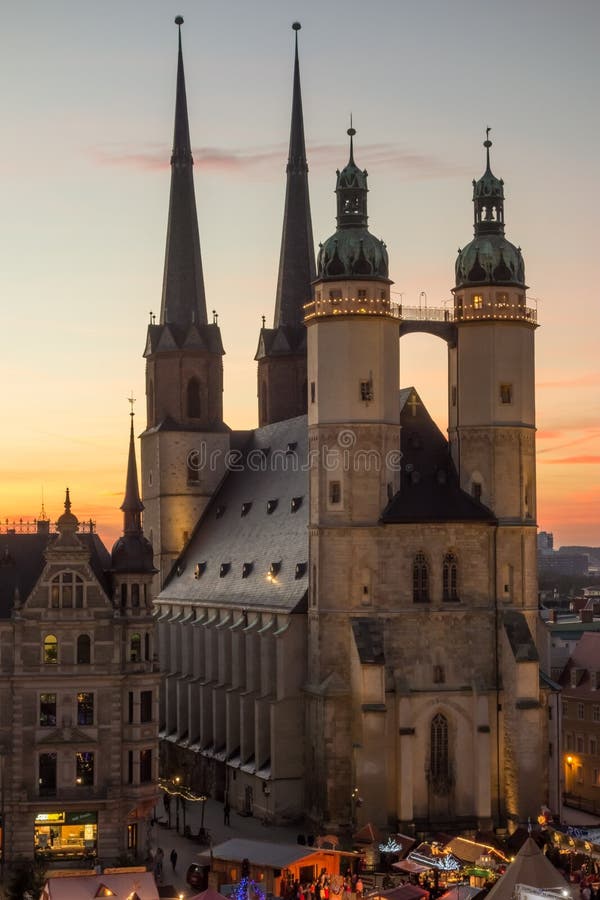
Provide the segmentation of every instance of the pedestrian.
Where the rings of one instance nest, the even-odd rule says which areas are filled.
[[[170,855],[170,859],[173,871],[174,872],[175,872],[178,854],[175,848],[174,847],[171,851]]]
[[[162,877],[163,865],[164,853],[161,847],[158,847],[156,851],[155,858],[155,871],[156,877],[159,881]]]
[[[224,808],[223,813],[224,811],[224,826],[230,826],[230,805],[228,799],[225,800]]]

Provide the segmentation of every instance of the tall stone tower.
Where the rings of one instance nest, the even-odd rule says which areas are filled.
[[[174,136],[171,164],[171,185],[163,285],[159,323],[150,322],[144,355],[146,359],[147,426],[142,436],[142,474],[146,532],[153,545],[155,564],[162,584],[173,562],[183,547],[224,472],[225,454],[229,446],[229,431],[223,422],[222,395],[223,391],[222,342],[216,316],[208,323],[193,180],[193,170],[181,41],[182,18],[178,16],[179,38]]]
[[[256,357],[258,364],[258,401],[260,426],[294,417],[306,413],[307,399],[306,358],[306,330],[303,322],[305,305],[312,296],[312,282],[315,276],[314,250],[308,187],[308,168],[306,156],[299,68],[297,35],[301,25],[297,22],[292,26],[296,34],[293,86],[292,112],[284,216],[275,312],[273,327],[261,329]]]
[[[473,182],[474,238],[459,254],[456,264],[456,285],[453,289],[457,344],[449,350],[449,433],[452,455],[460,477],[461,487],[494,511],[500,526],[498,550],[499,596],[527,610],[537,610],[534,353],[535,311],[527,306],[523,256],[520,250],[505,238],[504,183],[492,173],[490,165],[490,139],[485,141],[487,164],[483,177]]]
[[[375,535],[382,511],[399,487],[398,463],[400,434],[398,318],[391,311],[387,253],[384,243],[369,233],[367,211],[367,173],[356,166],[353,155],[354,129],[350,128],[350,159],[344,170],[337,172],[337,231],[321,245],[313,302],[307,307],[309,448],[312,458],[310,482],[309,560],[311,579],[308,619],[309,684],[308,729],[311,758],[307,760],[308,808],[324,811],[331,821],[343,819],[354,781],[351,747],[355,739],[351,663],[353,651],[350,618],[370,602],[377,578],[372,566],[376,558]]]
[[[505,238],[504,183],[491,172],[489,129],[486,140],[486,170],[479,180],[473,182],[474,239],[460,251],[456,263],[456,285],[453,289],[456,344],[449,351],[449,435],[451,450],[462,487],[494,512],[498,525],[494,544],[495,564],[495,590],[505,634],[510,634],[516,611],[523,615],[535,640],[537,625],[537,600],[534,333],[537,325],[535,310],[527,306],[524,263],[521,251]],[[504,705],[505,756],[505,793],[507,810],[527,808],[532,790],[537,789],[537,767],[546,756],[538,721],[539,684],[515,683],[516,672],[526,667],[514,666],[511,649],[504,638],[500,645],[500,670],[505,689],[514,691],[519,701]]]

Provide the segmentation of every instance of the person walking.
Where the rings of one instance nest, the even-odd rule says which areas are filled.
[[[175,848],[174,847],[171,851],[170,855],[170,859],[173,871],[175,873],[178,854]]]
[[[224,812],[224,826],[230,826],[230,815],[231,807],[227,798],[225,801],[223,812]]]

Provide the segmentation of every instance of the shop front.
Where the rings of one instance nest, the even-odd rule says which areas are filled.
[[[49,811],[37,813],[34,823],[34,844],[36,858],[46,860],[61,859],[94,858],[97,853],[97,811]]]

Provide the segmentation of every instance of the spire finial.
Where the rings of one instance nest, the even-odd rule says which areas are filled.
[[[132,424],[133,422],[133,418],[135,414],[134,411],[134,405],[136,401],[136,399],[133,395],[133,391],[132,390],[129,398],[127,398],[130,405],[130,415],[132,419]]]
[[[66,490],[64,505],[65,512],[69,512],[71,508],[70,494],[69,487],[67,487]]]
[[[483,145],[486,149],[486,154],[487,168],[490,169],[490,147],[492,146],[492,142],[489,137],[489,135],[492,129],[488,126],[486,129],[486,139]]]
[[[350,113],[350,126],[347,132],[350,138],[350,163],[354,164],[353,151],[353,138],[357,131],[353,128],[352,119],[352,113]]]

